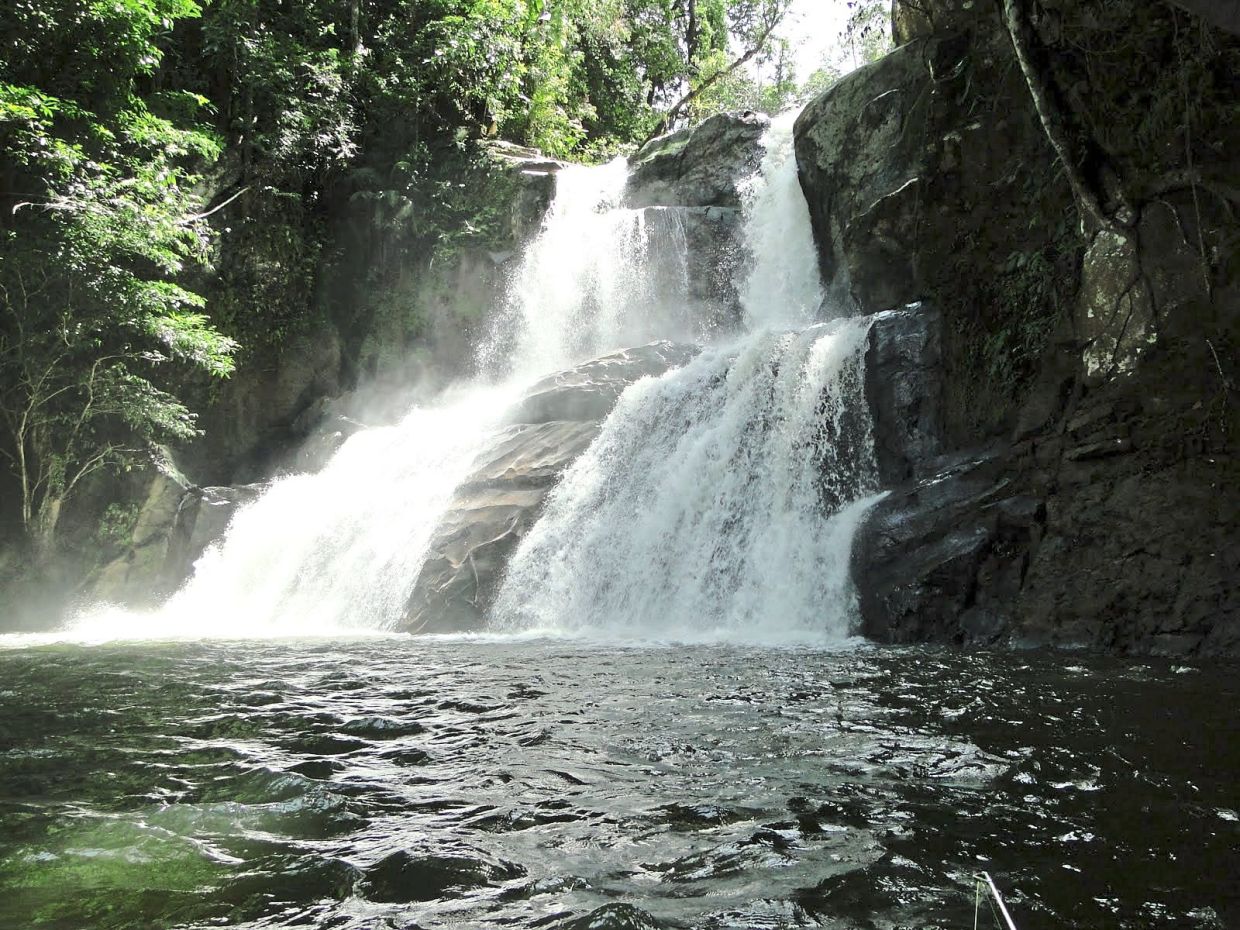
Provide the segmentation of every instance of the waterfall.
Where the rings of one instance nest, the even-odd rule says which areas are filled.
[[[764,155],[760,168],[744,185],[745,207],[744,240],[751,257],[750,271],[739,290],[747,329],[804,326],[816,318],[824,298],[808,206],[801,189],[796,167],[793,130],[798,111],[794,110],[775,116],[763,138]]]
[[[205,552],[188,582],[156,611],[140,612],[103,607],[89,610],[71,625],[69,632],[88,639],[138,638],[296,636],[365,632],[389,628],[401,619],[430,537],[458,484],[469,474],[476,455],[487,446],[495,421],[515,395],[511,386],[477,388],[433,407],[414,408],[396,425],[365,430],[349,438],[320,474],[280,477],[258,499],[238,511],[223,538]]]
[[[694,362],[628,387],[591,445],[566,472],[511,558],[491,616],[496,629],[622,637],[795,641],[849,636],[856,610],[848,572],[852,536],[876,489],[870,420],[863,389],[867,321],[843,319],[816,325],[823,301],[808,213],[797,179],[790,113],[771,122],[760,171],[744,187],[743,239],[750,263],[739,287],[745,331],[714,335],[689,294],[690,255],[680,209],[623,207],[627,165],[562,168],[553,202],[539,235],[527,246],[479,359],[490,383],[461,389],[433,406],[412,409],[401,423],[355,434],[319,474],[284,477],[235,516],[223,538],[206,552],[189,582],[154,613],[96,609],[78,621],[75,633],[85,638],[298,635],[386,629],[400,622],[437,527],[504,424],[504,414],[533,379],[605,352],[663,338],[707,343]]]
[[[743,234],[751,265],[740,290],[748,335],[708,350],[685,367],[628,388],[595,442],[561,479],[542,516],[512,558],[493,615],[500,628],[628,638],[717,639],[774,642],[847,638],[852,632],[857,608],[849,574],[852,538],[877,489],[872,432],[862,381],[868,321],[855,319],[804,328],[818,314],[823,297],[811,227],[792,152],[795,112],[776,117],[765,135],[761,170],[746,184]]]
[[[620,638],[728,639],[768,642],[847,637],[855,614],[849,569],[852,535],[875,487],[872,437],[862,393],[862,360],[868,327],[865,321],[846,320],[796,333],[757,333],[732,346],[710,350],[682,369],[634,385],[621,398],[598,439],[561,479],[542,516],[513,558],[495,610],[497,624],[505,628],[589,633]]]
[[[481,369],[492,374],[541,375],[612,351],[660,339],[688,341],[697,334],[689,309],[688,280],[689,253],[680,211],[663,208],[630,209],[621,206],[629,171],[623,158],[599,167],[568,165],[557,172],[555,195],[541,230],[525,250],[491,334],[481,347]]]

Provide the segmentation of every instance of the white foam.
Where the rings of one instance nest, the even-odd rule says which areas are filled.
[[[769,643],[844,640],[854,632],[856,609],[849,568],[852,538],[876,490],[869,417],[860,390],[867,322],[848,319],[797,334],[757,333],[734,346],[708,351],[684,368],[638,383],[624,394],[597,439],[561,479],[542,515],[513,556],[493,613],[497,629],[582,632],[601,637]]]

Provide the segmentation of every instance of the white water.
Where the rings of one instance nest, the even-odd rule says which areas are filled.
[[[680,212],[672,209],[630,209],[620,206],[629,172],[625,160],[619,159],[601,167],[567,166],[557,173],[555,197],[540,233],[527,247],[491,336],[481,351],[483,371],[536,377],[606,353],[659,339],[688,340],[696,336],[688,290],[688,248]]]
[[[496,623],[507,628],[582,632],[616,638],[722,639],[769,642],[840,639],[850,636],[855,607],[849,571],[852,536],[866,505],[854,503],[876,490],[869,418],[861,398],[866,321],[847,320],[797,333],[759,333],[735,346],[708,351],[682,369],[638,383],[624,394],[598,439],[561,479],[542,516],[513,558],[495,609]]]
[[[808,207],[800,185],[795,161],[793,128],[798,111],[789,111],[774,118],[763,139],[765,152],[760,169],[745,185],[745,219],[744,240],[751,257],[751,268],[739,291],[746,328],[751,331],[768,328],[800,328],[817,319],[824,298]]]
[[[93,610],[78,618],[64,633],[70,639],[249,637],[337,635],[388,629],[400,621],[431,536],[454,491],[490,438],[493,424],[513,397],[510,387],[478,389],[433,408],[415,408],[397,425],[366,430],[350,438],[320,474],[285,477],[236,514],[223,539],[200,558],[192,578],[158,610],[143,612],[106,608]]]
[[[760,173],[746,184],[744,238],[752,260],[740,290],[746,334],[709,349],[683,369],[639,382],[625,393],[596,441],[564,477],[512,562],[495,610],[496,632],[776,642],[847,637],[856,610],[848,570],[852,537],[875,489],[868,413],[860,393],[865,321],[846,321],[805,329],[818,313],[823,298],[807,211],[796,176],[791,114],[772,122]],[[660,338],[703,338],[688,292],[689,249],[677,210],[629,210],[620,206],[628,169],[617,163],[597,168],[565,168],[543,230],[526,250],[492,338],[483,349],[483,368],[509,380],[409,414],[401,424],[356,434],[319,474],[285,478],[237,514],[221,542],[203,555],[192,579],[159,610],[146,613],[98,608],[63,634],[75,639],[298,636],[382,631],[399,623],[436,525],[523,382],[608,351]]]
[[[850,572],[852,538],[877,489],[872,436],[862,377],[868,320],[848,320],[805,329],[819,312],[823,297],[808,210],[797,177],[792,132],[795,112],[774,119],[763,140],[765,151],[760,170],[746,185],[743,238],[751,260],[740,290],[746,333],[731,344],[709,349],[684,368],[638,383],[625,392],[594,445],[565,473],[537,522],[513,556],[493,613],[493,626],[507,630],[618,639],[725,640],[763,643],[840,640],[851,636],[857,613]]]

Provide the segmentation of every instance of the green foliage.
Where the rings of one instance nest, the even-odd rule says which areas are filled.
[[[0,9],[0,407],[5,429],[0,448],[20,492],[22,525],[39,546],[49,545],[62,502],[100,469],[127,469],[146,459],[150,443],[189,439],[198,429],[183,395],[230,372],[241,343],[243,362],[267,356],[329,314],[345,329],[376,313],[403,319],[392,301],[409,292],[409,272],[471,248],[500,248],[509,234],[507,177],[485,157],[487,140],[505,138],[559,157],[605,158],[645,138],[673,101],[716,81],[684,114],[697,118],[731,106],[779,110],[793,90],[787,50],[769,38],[789,0],[278,0],[19,0]],[[722,79],[740,48],[776,67],[776,80],[761,85],[741,70]]]
[[[154,36],[197,8],[184,0],[131,0],[121,3],[17,8],[6,20],[4,63],[16,62],[15,53],[36,55],[36,73],[52,49],[70,48],[77,69],[53,74],[40,86],[6,64],[0,72],[0,177],[4,178],[0,233],[0,415],[5,430],[0,449],[21,489],[21,524],[40,548],[50,543],[62,503],[87,476],[101,469],[130,466],[143,456],[149,442],[195,435],[193,415],[159,383],[163,365],[176,361],[221,377],[231,372],[234,343],[214,329],[202,311],[203,298],[174,282],[187,266],[206,257],[210,236],[193,189],[200,179],[187,166],[216,157],[219,143],[210,135],[157,116],[137,92],[139,78],[152,72],[161,58]]]
[[[685,111],[691,123],[715,113],[732,110],[753,110],[772,114],[781,112],[793,104],[799,93],[790,47],[785,40],[774,40],[770,61],[771,73],[769,79],[763,79],[744,69],[738,69],[717,80],[703,91]],[[708,73],[724,72],[729,63],[728,54],[721,50],[712,53],[702,68]]]
[[[96,531],[96,541],[99,545],[113,549],[123,548],[131,541],[137,523],[140,507],[135,503],[113,503],[107,505]]]
[[[891,30],[891,4],[883,0],[848,0],[849,14],[841,39],[851,58],[853,68],[875,61],[891,51],[894,46]]]

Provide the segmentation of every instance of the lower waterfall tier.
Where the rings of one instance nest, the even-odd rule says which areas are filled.
[[[733,345],[706,351],[688,365],[655,379],[644,379],[624,393],[594,442],[568,470],[549,497],[544,512],[513,555],[492,613],[493,629],[579,633],[614,638],[720,639],[765,642],[846,638],[854,630],[856,610],[849,569],[852,538],[877,484],[870,419],[864,396],[863,364],[868,320],[843,320],[799,332],[754,334]]]

